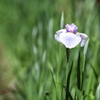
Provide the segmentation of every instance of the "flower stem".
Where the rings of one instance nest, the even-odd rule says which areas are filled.
[[[66,48],[66,52],[67,62],[68,64],[69,61],[70,49],[68,48]]]
[[[70,83],[70,79],[72,70],[73,62],[71,62],[71,64],[70,68],[66,82],[66,89],[65,87],[66,92],[65,96],[65,100],[69,100],[70,97],[70,100],[74,100],[73,99],[70,93],[69,89]]]
[[[66,93],[65,93],[65,100],[69,100],[70,99],[70,100],[73,100],[69,90],[69,87],[70,87],[70,77],[71,77],[72,67],[73,66],[73,62],[72,61],[69,62],[69,58],[70,58],[70,49],[69,48],[66,48],[67,67],[69,67],[70,68],[69,71],[67,71],[69,73],[67,74],[67,80],[66,80],[66,88],[65,88],[65,91]],[[70,67],[69,66],[70,66]]]
[[[77,71],[77,86],[80,91],[81,89],[81,85],[80,87],[81,83],[80,80],[81,82],[80,77],[80,73],[81,75],[80,70],[80,50],[79,53],[78,58]]]

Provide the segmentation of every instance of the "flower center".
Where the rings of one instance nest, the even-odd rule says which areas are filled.
[[[69,32],[72,34],[74,32]]]

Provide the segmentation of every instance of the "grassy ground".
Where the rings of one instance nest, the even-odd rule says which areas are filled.
[[[73,60],[73,66],[72,71],[70,75],[70,81],[69,90],[71,94],[74,99],[72,100],[95,100],[95,95],[97,87],[100,82],[100,61],[99,63],[100,57],[99,55],[100,53],[100,3],[95,0],[41,0],[43,1],[35,0],[0,0],[0,100],[4,100],[6,97],[6,100],[21,100],[65,100],[65,91],[66,81],[70,68],[71,64],[71,60]],[[64,25],[66,24],[75,23],[78,27],[80,32],[87,34],[89,38],[89,43],[86,55],[84,55],[84,48],[79,49],[79,45],[70,51],[71,53],[69,66],[66,62],[66,52],[65,47],[54,39],[54,35],[56,31],[60,29],[60,22],[62,11],[64,12]],[[82,78],[83,66],[85,67],[84,72],[84,81],[79,82],[78,75]],[[81,89],[78,87],[79,83],[82,85]],[[80,57],[79,55],[79,51],[80,49]],[[80,71],[78,70],[80,67]],[[80,64],[80,66],[77,65]]]

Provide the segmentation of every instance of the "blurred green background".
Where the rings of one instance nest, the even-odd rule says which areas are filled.
[[[94,81],[93,86],[91,84],[90,86],[91,82],[87,84],[88,90],[87,88],[87,93],[90,93],[92,91],[93,96],[100,80],[100,25],[100,0],[0,0],[0,100],[61,100],[61,88],[58,84],[58,88],[56,90],[54,84],[50,70],[50,68],[53,72],[55,78],[57,76],[55,75],[59,70],[58,79],[60,83],[64,83],[66,79],[64,75],[65,71],[66,61],[65,50],[64,46],[55,41],[54,36],[55,32],[60,29],[60,22],[62,10],[64,13],[64,25],[68,23],[68,24],[75,23],[79,28],[79,32],[82,32],[88,35],[90,40],[88,50],[88,52],[86,56],[86,64],[87,66],[86,73],[90,74],[85,77],[91,80],[91,75]],[[88,73],[91,69],[91,65],[92,65],[96,73],[97,76],[96,79],[94,74]],[[50,92],[50,96],[46,96],[45,94],[46,92]]]

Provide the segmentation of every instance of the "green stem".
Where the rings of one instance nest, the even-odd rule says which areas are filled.
[[[67,62],[68,64],[69,61],[70,49],[68,48],[66,48],[66,52]]]

